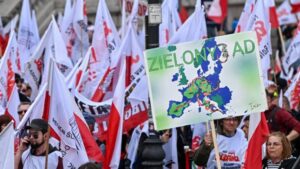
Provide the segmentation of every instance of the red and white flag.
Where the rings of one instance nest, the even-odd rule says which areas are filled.
[[[88,71],[89,71],[88,75],[89,77],[82,86],[84,91],[80,91],[85,97],[89,98],[94,101],[101,101],[103,98],[105,93],[111,82],[113,73],[112,64],[113,60],[119,60],[117,54],[121,42],[119,37],[115,26],[108,9],[105,0],[100,0],[98,6],[92,44],[93,48],[91,50],[91,56],[89,60]]]
[[[297,32],[296,36],[293,39],[285,55],[282,59],[282,65],[285,72],[285,73],[289,72],[290,68],[290,66],[300,58],[299,56],[300,52],[300,47],[299,49],[300,41],[300,22],[298,25]]]
[[[198,0],[196,4],[196,7],[194,12],[187,20],[178,30],[170,40],[168,43],[169,44],[183,43],[184,42],[199,40],[207,37],[207,33],[206,22],[205,18],[204,7],[201,6],[201,2],[202,1]]]
[[[64,78],[51,58],[49,58],[49,66],[46,68],[49,68],[48,75],[48,80],[42,87],[39,94],[34,102],[24,117],[21,125],[17,128],[21,129],[26,122],[36,118],[42,118],[48,121],[51,128],[50,134],[54,138],[60,142],[59,147],[63,153],[64,167],[71,166],[76,168],[85,163],[90,159],[94,161],[99,161],[104,160],[100,150],[92,136],[88,127],[82,115],[75,102],[73,97],[68,90],[65,83]]]
[[[278,14],[277,16],[276,8],[274,0],[266,0],[268,1],[264,1],[265,5],[266,10],[267,8],[268,13],[267,15],[271,24],[271,27],[276,29],[277,28],[279,27]]]
[[[289,87],[285,93],[284,96],[286,96],[288,98],[290,105],[291,109],[297,110],[297,107],[300,102],[300,72],[298,72],[294,77],[292,80],[292,81]]]
[[[24,66],[25,66],[25,62],[29,60],[31,54],[35,48],[35,47],[38,43],[38,39],[37,39],[35,34],[36,28],[34,27],[35,25],[32,21],[31,12],[29,2],[29,0],[23,0],[22,4],[22,8],[19,26],[18,35],[18,39],[19,49],[21,56],[20,60],[21,62],[21,69],[22,73],[25,69]]]
[[[245,31],[245,27],[247,26],[248,20],[252,13],[254,9],[255,1],[256,0],[246,0],[246,2],[240,17],[236,28],[235,31],[236,33]]]
[[[178,30],[182,23],[181,22],[180,17],[178,13],[178,2],[177,2],[173,0],[164,0],[161,6],[163,15],[162,16],[162,22],[159,27],[159,43],[161,47],[167,45],[169,41],[173,36],[177,30]]]
[[[225,19],[227,15],[227,10],[228,6],[227,8],[228,3],[227,0],[214,0],[211,5],[207,13],[208,18],[215,22],[215,23],[222,24]]]
[[[87,20],[86,1],[84,0],[76,0],[70,11],[65,11],[69,13],[65,13],[63,21],[61,28],[61,32],[67,48],[67,53],[68,55],[71,59],[74,65],[76,64],[78,60],[84,56],[89,46],[89,42]]]
[[[289,0],[285,0],[277,9],[277,13],[280,26],[281,25],[289,24],[293,23],[297,23],[297,20],[296,15],[291,12],[292,10],[292,8],[289,2]]]
[[[111,111],[109,117],[108,131],[108,135],[106,149],[106,159],[104,165],[104,169],[118,169],[121,155],[121,144],[122,140],[123,122],[124,111],[125,93],[125,80],[126,62],[122,61],[121,60],[120,69],[120,75],[118,80],[113,98],[113,102],[111,107]]]
[[[263,112],[261,113],[256,113],[250,114],[249,131],[248,138],[248,147],[246,152],[245,161],[245,169],[261,169],[262,167],[262,158],[263,160],[262,151],[262,146],[265,142],[269,133],[269,131],[266,119],[264,114]]]
[[[0,145],[3,145],[1,146],[0,147],[0,168],[3,169],[10,169],[14,168],[14,148],[15,130],[14,132],[13,122],[10,122],[6,127],[0,134]]]
[[[262,72],[264,81],[267,81],[268,77],[268,71],[270,68],[270,55],[272,54],[271,39],[271,27],[267,14],[268,14],[264,5],[264,1],[257,1],[254,7],[254,9],[252,13],[248,20],[247,26],[245,27],[245,31],[255,31],[257,36],[259,46],[259,50],[261,61]]]
[[[292,7],[292,11],[290,12],[295,13],[296,13],[300,12],[300,0],[290,0],[291,6]]]
[[[42,77],[44,71],[47,71],[47,69],[44,69],[44,66],[47,65],[45,61],[47,58],[51,56],[55,61],[58,65],[62,73],[67,74],[69,69],[70,71],[73,66],[73,65],[70,59],[67,55],[67,51],[62,37],[59,31],[59,29],[54,18],[52,18],[52,20],[48,27],[48,28],[45,33],[32,56],[28,62],[27,61],[25,70],[24,74],[24,78],[28,81],[32,89],[32,98],[35,98],[37,95]],[[41,81],[43,82],[47,79],[45,79]]]
[[[10,34],[10,38],[7,47],[3,56],[0,63],[0,76],[2,83],[0,83],[0,104],[5,111],[5,113],[11,117],[14,121],[16,125],[19,123],[19,118],[17,113],[18,105],[20,102],[17,88],[15,82],[15,71],[16,65],[18,62],[18,51],[15,32],[13,30]]]
[[[193,126],[192,146],[191,147],[193,151],[196,151],[199,147],[201,143],[204,138],[204,137],[207,132],[206,126],[205,123],[199,123],[191,126]]]

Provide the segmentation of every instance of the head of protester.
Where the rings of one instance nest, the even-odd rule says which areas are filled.
[[[25,114],[29,108],[31,104],[30,102],[21,102],[18,107],[18,113],[20,122],[23,118]]]
[[[287,135],[287,140],[292,141],[298,138],[300,134],[300,123],[297,119],[293,117],[291,113],[290,113],[285,109],[281,108],[277,105],[278,103],[278,98],[279,94],[278,93],[277,86],[275,85],[271,85],[267,87],[266,92],[267,100],[268,104],[268,108],[269,109],[264,112],[266,119],[268,123],[268,127],[270,131],[271,132],[280,131]]]
[[[222,167],[228,166],[232,166],[235,168],[239,168],[243,167],[244,162],[244,158],[248,143],[242,130],[238,128],[241,118],[239,117],[228,117],[223,119],[217,120],[217,137],[216,141],[218,145],[219,149],[219,154]],[[216,168],[217,166],[215,158],[215,153],[213,143],[212,133],[208,132],[205,136],[200,146],[196,151],[193,158],[195,163],[200,166],[205,166],[208,168]]]
[[[263,161],[263,169],[272,168],[276,169],[279,168],[292,168],[296,160],[297,159],[292,156],[292,147],[289,141],[283,132],[273,132],[268,136],[266,144],[266,157]]]
[[[54,147],[50,144],[49,143],[50,132],[48,132],[49,128],[48,122],[42,119],[33,119],[29,125],[24,128],[27,130],[27,135],[21,139],[20,145],[18,151],[16,152],[15,159],[15,166],[18,166],[20,168],[45,168],[45,157],[48,156],[48,165],[47,163],[48,168],[59,168],[63,166],[62,163],[61,153]]]
[[[12,120],[8,115],[2,114],[4,115],[0,115],[0,133],[3,131],[10,122]]]

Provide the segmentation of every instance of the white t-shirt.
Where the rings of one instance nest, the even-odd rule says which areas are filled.
[[[28,148],[22,155],[22,159],[23,169],[41,169],[45,168],[45,156],[36,156],[31,154],[30,152],[31,148]],[[61,152],[57,151],[54,151],[48,154],[48,169],[56,169],[58,165],[59,159],[61,156],[62,158]]]
[[[240,169],[242,165],[244,162],[244,157],[248,144],[248,143],[244,135],[244,133],[241,129],[237,129],[237,130],[234,136],[230,137],[225,137],[227,136],[217,134],[217,142],[219,150],[221,165],[222,169]],[[209,158],[207,164],[207,168],[210,169],[215,169],[217,168],[216,164],[215,153],[214,149],[210,152]]]

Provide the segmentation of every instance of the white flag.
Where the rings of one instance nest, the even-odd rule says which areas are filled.
[[[12,32],[11,32],[9,41],[5,52],[1,60],[0,65],[0,76],[2,83],[0,83],[0,104],[4,110],[5,108],[6,110],[6,114],[7,114],[12,117],[15,122],[18,124],[19,120],[17,112],[17,108],[19,101],[19,97],[17,89],[15,82],[15,73],[14,68],[18,61],[17,56],[17,49],[15,45],[16,43],[16,39],[14,31]]]
[[[3,169],[13,169],[14,167],[14,131],[13,122],[10,122],[6,127],[0,134],[0,168]]]
[[[177,10],[178,6],[178,1],[176,4],[176,1],[172,0],[164,0],[161,6],[163,15],[162,16],[162,22],[159,27],[159,42],[160,46],[163,46],[167,44],[172,37],[182,24]]]
[[[196,6],[194,13],[190,16],[186,22],[182,25],[170,40],[168,43],[171,44],[181,43],[191,41],[199,40],[207,37],[207,29],[206,22],[205,18],[204,7],[201,6],[201,2],[202,1],[198,0]]]
[[[35,47],[38,43],[37,39],[35,37],[34,31],[36,31],[34,27],[34,24],[32,24],[31,12],[29,4],[29,0],[23,0],[22,7],[21,15],[20,20],[18,34],[18,40],[19,48],[21,55],[21,71],[23,72],[24,70],[25,62],[29,60],[30,55],[33,51]]]
[[[73,66],[71,61],[69,57],[68,58],[67,53],[64,42],[60,33],[58,27],[53,17],[52,20],[48,27],[48,28],[45,33],[32,56],[28,62],[27,61],[25,70],[24,74],[24,78],[28,81],[32,89],[32,98],[36,97],[39,89],[41,78],[42,78],[43,70],[48,70],[43,68],[45,67],[43,66],[47,65],[45,61],[47,57],[52,56],[53,58],[59,66],[62,73],[66,74],[68,70],[70,71]],[[44,81],[46,80],[42,80],[42,84]]]
[[[282,59],[282,65],[285,72],[286,73],[288,73],[290,69],[292,64],[296,62],[300,58],[299,53],[300,55],[300,45],[299,47],[300,41],[300,22],[298,25],[297,32],[296,36],[293,39],[285,55]]]
[[[248,20],[247,27],[246,25],[245,31],[255,31],[257,35],[259,47],[260,56],[261,60],[261,64],[263,76],[264,81],[266,81],[268,77],[268,71],[270,67],[270,57],[272,53],[271,42],[271,26],[268,18],[266,12],[267,14],[268,10],[267,11],[265,10],[264,1],[257,1],[254,7],[254,10]]]
[[[292,8],[289,2],[289,0],[285,0],[277,9],[277,13],[280,26],[281,25],[283,25],[293,23],[297,23],[297,19],[295,14],[292,14],[291,9],[292,11]]]

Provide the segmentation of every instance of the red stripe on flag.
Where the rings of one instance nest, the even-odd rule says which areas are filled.
[[[279,23],[278,18],[276,11],[276,9],[274,6],[269,8],[269,13],[271,25],[272,28],[278,28],[279,27]]]
[[[227,0],[219,0],[220,5],[221,9],[221,14],[222,12],[221,16],[209,16],[208,14],[208,18],[215,22],[215,23],[222,24],[227,15]]]
[[[106,156],[105,169],[109,169],[109,166],[114,153],[116,140],[118,134],[120,119],[121,121],[120,115],[117,108],[114,103],[113,103],[111,107],[111,111],[109,116],[109,120],[108,129],[109,127],[108,134],[106,150]]]
[[[95,141],[87,125],[83,122],[81,118],[79,117],[74,113],[75,119],[79,129],[87,154],[89,158],[97,162],[102,162],[104,159],[103,155]]]
[[[48,121],[49,120],[50,106],[50,98],[49,91],[46,91],[45,98],[44,107],[44,111],[42,117],[44,120]]]
[[[256,128],[252,136],[249,141],[248,146],[245,163],[245,169],[261,169],[262,167],[262,146],[266,140],[269,133],[268,125],[267,124],[264,113],[262,111],[260,121],[257,123],[259,123]]]
[[[291,12],[294,13],[300,12],[300,4],[291,4],[292,9]]]

